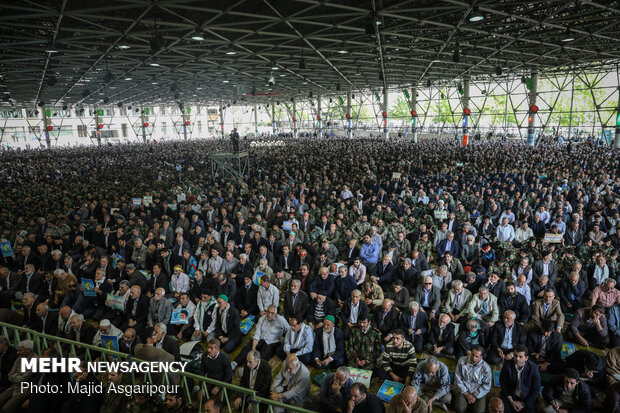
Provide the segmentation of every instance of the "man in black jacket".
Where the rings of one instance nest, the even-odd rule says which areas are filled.
[[[505,284],[506,292],[499,297],[498,298],[498,303],[499,309],[502,314],[509,310],[513,311],[515,314],[517,322],[524,324],[530,319],[530,310],[526,298],[522,295],[517,293],[514,282],[510,281]]]
[[[290,286],[290,290],[284,294],[283,315],[287,320],[293,317],[297,319],[302,320],[306,318],[307,313],[309,306],[309,298],[306,292],[301,289],[301,281],[297,279],[292,279]]]
[[[347,413],[384,413],[385,411],[384,403],[379,398],[373,394],[369,393],[365,385],[361,383],[355,383],[351,388],[351,397],[348,403]]]
[[[493,325],[489,341],[490,347],[489,355],[487,360],[489,364],[499,364],[504,360],[510,360],[512,357],[512,350],[518,345],[525,345],[526,337],[525,328],[519,323],[515,322],[516,314],[510,310],[504,313],[503,322],[498,322]]]
[[[257,315],[258,312],[257,301],[258,286],[252,282],[252,276],[247,274],[243,276],[243,284],[237,291],[236,297],[237,307],[240,312],[240,318],[243,319],[250,315]]]
[[[232,352],[241,341],[240,320],[239,311],[233,306],[229,304],[227,295],[219,295],[217,299],[217,308],[213,314],[213,320],[208,329],[209,333],[207,338],[210,343],[212,339],[219,339],[218,341],[223,344],[222,350],[227,353]]]
[[[141,292],[141,288],[136,285],[131,287],[130,291],[130,295],[125,306],[126,321],[121,328],[121,330],[125,330],[129,327],[133,328],[137,331],[141,331],[146,326],[149,309],[149,300]]]
[[[580,380],[578,371],[573,368],[567,368],[562,375],[556,375],[544,387],[542,393],[542,399],[538,405],[538,410],[542,412],[549,413],[559,412],[563,410],[573,413],[586,413],[590,411],[592,406],[591,396],[588,385]]]
[[[550,320],[543,320],[541,329],[535,328],[527,334],[527,340],[525,345],[530,352],[530,360],[537,364],[541,373],[556,373],[562,370],[562,334],[555,329],[555,323]]]
[[[366,303],[361,300],[361,291],[356,289],[351,293],[351,297],[346,299],[343,304],[340,311],[339,316],[341,323],[341,327],[345,340],[349,339],[351,328],[358,325],[359,320],[366,319],[369,311]]]
[[[2,392],[12,385],[8,378],[8,375],[13,366],[14,363],[17,358],[17,352],[15,348],[10,345],[8,338],[4,336],[0,336],[0,392]]]
[[[270,387],[272,379],[272,369],[268,362],[261,360],[260,353],[256,350],[250,350],[246,357],[246,363],[240,382],[240,386],[244,388],[254,390],[259,397],[269,398],[270,394]],[[244,404],[243,401],[243,397],[240,393],[234,400],[232,405],[235,410],[245,411],[246,409],[241,407],[246,405],[251,401],[246,399]],[[253,375],[255,379],[251,379]]]
[[[451,356],[454,354],[455,334],[455,328],[451,321],[450,317],[446,314],[442,314],[439,318],[432,320],[430,329],[427,335],[427,342],[424,348],[434,356],[445,357]]]

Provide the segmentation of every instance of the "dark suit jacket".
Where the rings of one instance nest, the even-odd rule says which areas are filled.
[[[427,334],[429,326],[429,321],[428,314],[420,310],[419,310],[416,317],[414,328],[414,333],[419,329],[422,331],[421,335],[424,336]],[[410,325],[410,321],[412,316],[410,310],[405,311],[407,312],[402,313],[400,320],[400,326],[405,332],[407,339],[411,341],[412,338],[409,334]]]
[[[431,323],[430,329],[427,335],[427,343],[431,345],[436,345],[439,347],[451,348],[454,349],[455,339],[455,328],[453,323],[448,323],[444,329],[443,339],[439,340],[440,330],[438,323],[438,319],[436,317]]]
[[[272,371],[271,367],[267,361],[261,359],[258,369],[253,389],[259,397],[268,398],[270,394],[270,387],[272,379]],[[250,368],[243,368],[243,374],[240,381],[240,386],[251,390],[250,381]]]
[[[545,361],[556,367],[562,368],[561,361],[561,351],[563,339],[561,334],[557,331],[554,330],[547,340]],[[535,328],[529,332],[527,337],[526,346],[531,354],[540,354],[542,347],[542,333],[539,328]],[[556,372],[552,370],[549,372],[553,373]]]
[[[450,245],[450,249],[449,249],[453,256],[453,257],[459,257],[460,247],[457,240],[453,238]],[[437,246],[436,249],[439,256],[443,256],[447,250],[446,249],[447,241],[448,243],[447,239],[443,239],[445,240],[440,241]]]
[[[131,355],[135,355],[135,346],[141,342],[139,337],[135,335],[135,338],[132,343],[128,346],[127,345],[124,340],[119,340],[119,351],[123,353],[126,353]]]
[[[521,376],[521,387],[522,397],[520,398],[524,403],[526,411],[533,411],[540,391],[541,383],[539,370],[537,365],[531,361],[527,360]],[[501,395],[502,399],[511,396],[516,399],[515,393],[518,387],[518,374],[513,360],[505,362],[500,374]]]
[[[433,285],[429,295],[428,301],[429,307],[437,313],[439,310],[441,298],[439,289]],[[424,288],[423,284],[416,289],[415,294],[415,300],[419,303],[420,307],[424,307],[423,306],[425,295]]]
[[[8,375],[13,366],[14,363],[17,358],[17,352],[15,348],[9,345],[7,350],[5,352],[0,358],[0,388],[4,388],[9,387],[12,383],[8,379]]]
[[[41,319],[41,327],[43,333],[51,335],[56,336],[58,331],[58,316],[59,316],[57,311],[49,311],[48,309],[48,313],[46,317],[44,323]]]
[[[382,309],[378,309],[375,313],[372,319],[372,325],[381,332],[382,335],[386,335],[392,332],[398,325],[399,313],[394,306],[384,317],[384,312]]]
[[[138,325],[144,325],[147,323],[149,308],[149,300],[146,296],[141,294],[138,299],[138,303],[135,317],[131,317],[131,313],[133,306],[134,300],[130,295],[127,301],[125,308],[127,319],[128,320],[132,319],[138,323]]]
[[[228,331],[226,335],[222,330],[222,321],[219,316],[219,312],[214,309],[213,317],[216,317],[215,328],[214,333],[216,337],[222,336],[226,336],[228,339],[239,343],[241,338],[240,323],[240,316],[239,312],[235,307],[231,305],[228,311],[226,323]]]
[[[530,310],[525,297],[521,294],[517,294],[513,297],[509,297],[503,294],[498,298],[498,306],[501,314],[503,315],[506,311],[511,310],[515,312],[516,316],[516,321],[521,323],[525,323],[529,320],[530,316]]]
[[[356,257],[359,257],[360,251],[360,247],[356,246],[352,249],[351,254],[349,254],[351,249],[347,246],[341,255],[341,260],[346,262],[346,265],[349,266],[353,265],[353,261],[354,261]]]
[[[297,259],[295,255],[291,251],[286,258],[284,255],[279,256],[278,261],[278,268],[291,274],[297,272],[299,268]],[[289,269],[285,269],[286,266]]]
[[[295,306],[293,308],[292,299],[293,295],[291,291],[287,291],[284,295],[283,312],[284,316],[287,320],[291,317],[296,317],[299,321],[303,321],[306,317],[308,311],[310,300],[308,296],[305,292],[300,290],[297,297],[295,302]]]
[[[336,346],[335,353],[331,356],[335,362],[342,363],[344,362],[345,351],[345,347],[344,338],[341,330],[334,326],[334,338]],[[322,360],[324,359],[323,342],[322,337],[323,331],[323,327],[319,327],[315,332],[315,339],[312,354],[312,358],[314,359],[318,358]]]
[[[151,278],[148,282],[146,292],[150,292],[154,294],[156,289],[162,288],[168,293],[170,288],[169,285],[170,281],[168,275],[162,270],[157,277],[151,276]]]
[[[554,285],[558,276],[557,268],[557,264],[555,260],[551,260],[548,265],[549,279]],[[542,260],[536,260],[532,268],[533,274],[533,279],[538,280],[543,273],[544,268]]]
[[[492,349],[501,347],[504,337],[506,331],[506,327],[503,322],[497,322],[492,326],[489,342],[491,350]],[[512,332],[512,344],[513,348],[519,344],[525,345],[526,339],[526,335],[525,328],[519,323],[515,321],[513,325]]]
[[[86,321],[85,320],[80,328],[80,338],[79,342],[81,343],[88,344],[92,345],[92,343],[97,331],[96,328]],[[76,339],[77,335],[76,332],[71,327],[69,335],[69,339],[75,341],[79,341]]]
[[[162,349],[174,356],[175,360],[178,361],[180,360],[180,350],[179,345],[175,337],[168,335],[166,335],[163,339],[162,345]]]
[[[258,285],[251,283],[249,288],[247,288],[243,285],[239,287],[236,294],[237,308],[240,310],[245,310],[248,314],[252,315],[256,315],[258,311],[257,302]]]
[[[339,316],[343,324],[348,323],[351,311],[351,298],[349,298],[344,301],[340,311]],[[358,320],[368,317],[368,306],[364,301],[360,299],[359,304],[358,316]]]
[[[383,262],[378,262],[371,274],[378,278],[378,282],[382,287],[391,285],[394,272],[395,268],[391,262],[384,266]]]
[[[334,301],[327,296],[323,305],[323,308],[325,315],[335,315],[336,311],[336,305]],[[314,317],[316,306],[316,299],[311,301],[307,314],[306,318],[308,322],[318,323],[318,321]]]
[[[572,228],[567,228],[564,235],[565,244],[569,246],[573,246],[577,248],[583,244],[584,231],[578,228],[577,231],[573,231]]]
[[[591,396],[589,386],[581,380],[579,380],[573,394],[573,405],[570,410],[571,413],[585,413],[590,411],[592,406]],[[544,387],[542,392],[542,396],[547,403],[549,403],[554,400],[559,401],[565,389],[564,384],[564,375],[554,375],[551,379]]]
[[[9,280],[9,287],[8,292],[13,299],[16,291],[19,291],[21,287],[21,277],[16,273],[10,270],[7,277]],[[2,291],[7,291],[7,278],[0,278],[0,287]]]
[[[39,274],[35,272],[31,275],[29,286],[29,291],[37,295],[41,293],[43,288],[44,288],[43,283],[43,277]],[[23,293],[27,292],[26,290],[27,282],[27,278],[24,273],[21,278],[20,291]]]

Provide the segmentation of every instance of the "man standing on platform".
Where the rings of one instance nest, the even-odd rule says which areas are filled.
[[[238,133],[236,128],[234,128],[230,135],[231,140],[233,145],[233,152],[234,154],[238,154],[239,152],[239,141],[240,137]]]

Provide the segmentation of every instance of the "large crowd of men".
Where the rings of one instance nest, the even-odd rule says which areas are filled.
[[[351,379],[351,368],[373,371],[372,386],[391,379],[406,386],[387,406],[390,412],[417,413],[439,410],[462,412],[553,412],[620,411],[620,268],[620,152],[609,147],[582,145],[528,147],[517,142],[483,142],[464,147],[455,142],[360,139],[313,139],[287,140],[283,147],[250,147],[250,173],[243,181],[209,174],[208,154],[224,149],[225,142],[202,141],[8,152],[0,154],[3,182],[0,188],[0,237],[11,245],[0,261],[0,321],[88,344],[101,345],[102,335],[118,336],[120,351],[144,360],[169,361],[180,360],[179,342],[201,341],[205,349],[199,364],[200,375],[230,384],[236,373],[242,387],[254,390],[258,396],[322,412],[360,413],[381,412],[387,407],[366,386]],[[129,398],[107,394],[104,398],[69,395],[29,395],[17,391],[20,381],[44,382],[48,377],[18,372],[20,358],[37,357],[32,341],[22,340],[16,349],[9,338],[0,337],[0,413],[29,412],[197,411],[182,394],[168,394],[162,404],[142,394]],[[221,386],[208,385],[210,401],[199,408],[209,412],[222,411]],[[311,397],[311,375],[326,369],[319,396]],[[233,410],[251,408],[252,400],[228,393]],[[239,324],[250,315],[256,324],[245,340]],[[75,379],[97,382],[101,379],[85,371],[75,373]],[[108,293],[121,298],[123,310],[111,307]],[[83,279],[92,280],[95,296],[84,294]],[[498,370],[501,390],[493,394],[493,369]],[[185,324],[173,323],[172,314],[178,309]],[[105,380],[119,383],[124,377],[112,372]],[[577,345],[574,354],[566,354],[565,342]],[[282,361],[272,373],[273,359]]]

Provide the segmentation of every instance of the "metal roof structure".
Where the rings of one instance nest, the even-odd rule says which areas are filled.
[[[354,90],[444,82],[466,77],[499,76],[529,71],[620,61],[620,1],[614,0],[290,0],[80,0],[1,0],[0,5],[0,92],[3,103],[31,107],[42,101],[48,105],[168,103],[180,101],[196,104],[220,101],[256,101],[274,95],[284,99],[307,97],[310,91],[316,94],[335,94],[350,87]]]

